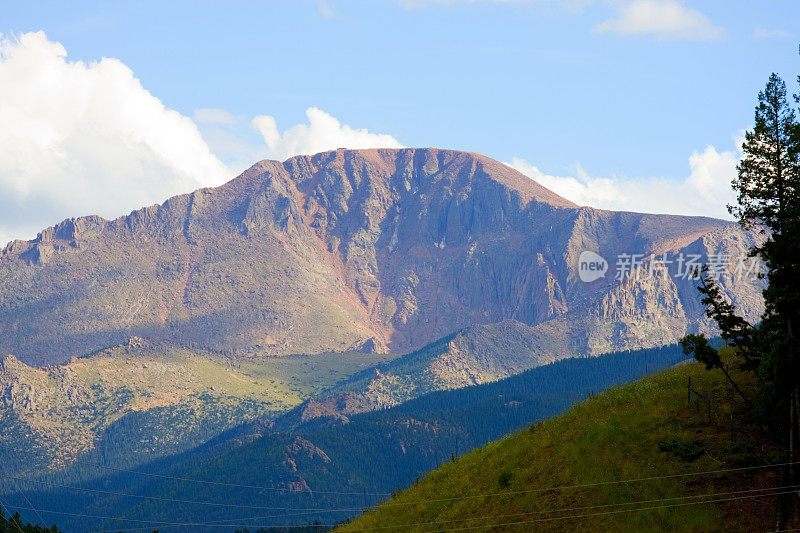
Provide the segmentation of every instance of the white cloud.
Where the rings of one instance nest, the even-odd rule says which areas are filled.
[[[130,69],[117,59],[107,58],[94,62],[68,61],[65,48],[40,32],[0,38],[0,242],[0,247],[13,238],[32,238],[38,231],[65,218],[91,214],[112,218],[141,207],[163,201],[170,196],[225,182],[261,158],[284,159],[299,154],[310,154],[334,148],[401,147],[393,137],[350,127],[317,108],[307,109],[308,124],[297,124],[280,133],[273,117],[265,115],[251,119],[219,109],[197,109],[192,119],[166,107],[143,87]]]
[[[217,109],[198,109],[194,116],[203,137],[216,155],[226,164],[238,173],[246,169],[258,160],[267,159],[283,160],[296,155],[309,155],[338,148],[399,148],[404,146],[391,135],[372,133],[364,129],[356,129],[339,121],[329,114],[315,107],[306,109],[307,124],[296,124],[281,132],[274,117],[267,115],[260,115],[250,118]]]
[[[693,152],[689,158],[690,175],[683,180],[673,180],[661,178],[613,178],[591,177],[577,164],[575,170],[575,176],[556,176],[545,174],[524,159],[515,158],[507,165],[523,173],[549,189],[578,204],[612,210],[709,216],[730,219],[730,215],[725,206],[729,203],[735,203],[735,194],[730,185],[735,175],[739,154],[732,151],[719,152],[713,146],[706,146],[702,152]]]
[[[760,39],[784,39],[792,37],[787,31],[780,29],[768,29],[763,27],[759,25],[755,28],[753,33],[753,37]]]
[[[203,138],[208,144],[212,152],[232,170],[235,176],[258,161],[270,157],[266,145],[258,132],[253,128],[250,117],[233,114],[225,110],[210,108],[195,109],[193,118],[198,127]]]
[[[276,121],[272,116],[260,115],[252,118],[252,125],[261,135],[266,144],[268,157],[281,160],[300,154],[312,154],[341,147],[348,148],[399,148],[403,147],[392,135],[371,133],[364,129],[356,129],[341,123],[334,117],[317,108],[313,107],[307,109],[305,113],[309,123],[295,125],[281,133],[278,129]]]
[[[190,191],[201,186],[219,184],[232,177],[228,169],[213,155],[191,119],[164,107],[160,101],[143,88],[130,69],[118,60],[107,58],[89,63],[68,61],[66,51],[60,43],[49,41],[43,32],[21,34],[17,37],[0,36],[0,237],[4,243],[10,238],[31,238],[36,231],[67,217],[93,213],[108,217],[115,217],[142,206],[162,201],[172,195]]]
[[[686,6],[679,0],[605,0],[604,3],[616,11],[616,18],[602,22],[594,27],[596,33],[615,33],[625,35],[652,35],[661,40],[704,40],[715,39],[723,36],[723,30],[715,25],[703,14]],[[470,4],[535,4],[557,6],[569,13],[582,13],[589,6],[600,2],[596,0],[398,0],[399,5],[407,9],[424,8],[433,5],[452,6]],[[778,36],[778,30],[771,32],[770,37]]]
[[[682,4],[676,0],[632,0],[619,3],[615,2],[618,18],[599,23],[594,30],[601,33],[615,33],[625,35],[653,35],[662,40],[703,40],[719,38],[723,35],[723,31],[718,27],[712,24],[705,15]]]

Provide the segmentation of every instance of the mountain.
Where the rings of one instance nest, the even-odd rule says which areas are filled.
[[[414,352],[357,373],[308,400],[280,419],[280,423],[287,427],[318,417],[340,417],[394,406],[431,392],[456,389],[500,380],[565,357],[569,352],[565,346],[552,346],[550,337],[540,334],[536,329],[513,320],[509,319],[495,324],[470,326],[436,341]]]
[[[132,338],[127,344],[108,349],[84,358],[75,358],[63,366],[31,367],[8,355],[0,361],[0,476],[29,475],[65,468],[79,461],[94,461],[100,458],[120,466],[134,466],[194,448],[226,430],[255,419],[270,421],[320,391],[330,387],[353,373],[393,357],[348,353],[337,354],[336,358],[324,356],[298,356],[236,360]]]
[[[408,353],[468,327],[513,320],[533,329],[545,348],[536,357],[543,361],[573,355],[588,355],[673,342],[687,331],[709,330],[692,281],[677,277],[679,264],[668,265],[670,275],[614,280],[613,269],[619,254],[697,254],[704,260],[721,255],[738,256],[759,238],[732,223],[708,218],[611,212],[576,206],[506,166],[478,154],[436,149],[341,150],[258,163],[225,185],[178,196],[110,222],[95,216],[70,219],[41,232],[35,240],[10,242],[0,254],[0,353],[12,354],[27,365],[44,366],[128,342],[133,337],[231,356],[314,354],[349,351]],[[749,318],[763,310],[760,294],[764,281],[737,280],[729,271],[721,279],[725,292]],[[590,283],[580,281],[577,262],[583,250],[598,252],[612,264],[608,275]],[[465,379],[471,380],[469,369],[459,369]]]
[[[794,489],[783,482],[782,454],[768,439],[760,422],[747,414],[749,410],[730,389],[720,371],[709,371],[694,361],[592,397],[562,415],[535,424],[446,463],[337,531],[346,532],[385,530],[416,532],[463,530],[510,531],[764,531],[774,529],[777,494],[787,494]],[[711,415],[703,404],[697,412],[687,405],[687,382],[710,399]],[[733,377],[750,394],[754,394],[755,376],[736,370]]]
[[[259,526],[308,524],[316,520],[326,523],[355,516],[367,505],[375,505],[444,462],[535,421],[558,414],[589,395],[670,366],[685,358],[679,346],[674,345],[642,352],[623,352],[591,358],[560,360],[499,381],[476,386],[427,394],[396,407],[340,418],[316,417],[284,432],[282,420],[243,424],[196,448],[135,467],[125,466],[113,455],[89,456],[73,465],[38,476],[30,476],[16,484],[17,490],[27,489],[27,499],[38,502],[38,508],[100,516],[115,516],[118,520],[87,520],[81,517],[59,516],[59,523],[69,531],[119,530],[127,527],[157,525],[151,520],[174,524],[169,528],[190,531],[219,529],[202,523],[230,523],[256,530]],[[2,494],[2,499],[15,508],[27,507],[22,494]]]
[[[153,506],[167,520],[193,509],[187,486],[166,486],[161,475],[190,479],[198,473],[215,481],[196,495],[218,499],[229,475],[277,495],[224,493],[237,500],[208,515],[230,518],[225,509],[291,508],[300,492],[308,509],[336,503],[323,492],[361,492],[370,480],[389,493],[441,461],[443,443],[478,444],[538,417],[550,415],[592,391],[642,373],[643,354],[619,353],[610,372],[603,374],[603,354],[672,344],[688,331],[713,332],[681,259],[737,258],[762,237],[730,222],[706,218],[612,212],[576,206],[503,164],[477,154],[437,149],[337,150],[257,164],[225,185],[176,197],[111,221],[92,216],[66,220],[28,241],[13,241],[0,254],[0,475],[15,481],[0,490],[4,498],[23,489],[62,510],[107,517],[106,508],[135,517],[139,511],[127,498],[163,503],[182,491],[181,505]],[[718,272],[724,293],[750,319],[761,314],[763,279],[739,278],[732,266]],[[615,277],[616,264],[625,257],[642,259],[630,276]],[[510,401],[496,396],[513,393],[513,377],[525,372],[526,391]],[[153,474],[145,480],[127,475],[138,468]],[[307,513],[291,518],[294,525],[314,516]],[[352,501],[340,516],[353,516]],[[362,443],[383,451],[363,452]]]

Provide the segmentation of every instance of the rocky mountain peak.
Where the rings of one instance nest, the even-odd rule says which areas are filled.
[[[646,319],[635,310],[619,312],[626,298],[607,295],[622,290],[611,275],[593,284],[581,283],[576,274],[578,257],[586,248],[606,255],[612,266],[617,253],[649,254],[698,248],[701,254],[744,246],[754,238],[730,223],[706,218],[614,212],[580,208],[505,165],[478,154],[429,148],[405,149],[335,150],[283,161],[261,161],[225,185],[175,197],[113,221],[92,217],[71,219],[44,231],[33,242],[14,241],[0,255],[0,349],[30,364],[46,364],[125,342],[133,336],[238,355],[277,355],[344,351],[409,352],[462,328],[512,319],[526,326],[561,331],[571,329],[553,326],[560,319],[587,329],[570,342],[570,353],[592,353],[647,344],[646,331],[631,326]],[[674,281],[640,286],[669,327],[664,338],[673,338],[688,329],[705,327],[691,284]],[[758,283],[730,284],[731,294],[755,313],[758,309]]]

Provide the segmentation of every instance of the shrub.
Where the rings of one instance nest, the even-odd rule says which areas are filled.
[[[508,469],[505,469],[499,474],[498,479],[498,483],[501,488],[506,489],[510,484],[511,480],[513,476],[512,472]]]
[[[691,462],[702,456],[705,452],[703,444],[697,438],[681,439],[669,437],[662,440],[659,444],[659,450],[663,452],[670,452],[683,460]]]

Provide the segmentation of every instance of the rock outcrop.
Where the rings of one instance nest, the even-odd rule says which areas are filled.
[[[239,355],[276,355],[349,351],[407,353],[466,327],[512,320],[537,330],[537,334],[564,349],[552,356],[598,353],[674,341],[685,332],[708,329],[692,281],[673,277],[617,281],[612,270],[619,254],[699,254],[704,261],[714,254],[741,252],[756,239],[732,223],[708,218],[611,212],[576,206],[501,163],[476,154],[436,149],[374,150],[340,150],[259,163],[225,185],[169,199],[162,205],[144,208],[113,221],[90,217],[67,220],[29,242],[15,241],[0,252],[0,353],[12,353],[27,364],[46,365],[124,342],[132,336]],[[764,307],[759,296],[764,280],[738,280],[729,275],[722,280],[726,293],[750,319]],[[578,279],[578,259],[583,250],[597,251],[610,262],[606,277],[587,284]],[[451,374],[471,375],[452,366]]]

